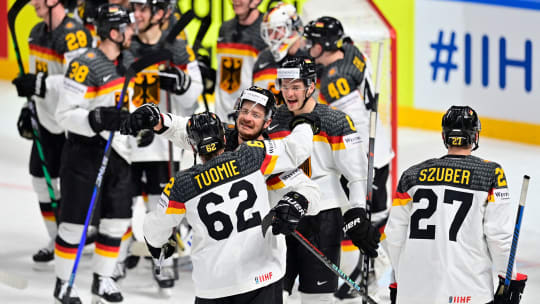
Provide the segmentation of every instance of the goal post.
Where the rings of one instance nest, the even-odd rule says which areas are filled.
[[[397,94],[397,68],[396,33],[391,24],[372,0],[309,0],[303,3],[302,12],[302,18],[305,24],[321,16],[331,16],[337,18],[342,23],[346,36],[349,36],[364,54],[369,57],[372,67],[372,81],[376,79],[379,46],[383,46],[382,55],[382,65],[380,78],[379,117],[384,130],[389,136],[393,150],[395,155],[391,162],[390,171],[390,193],[394,193],[398,180],[398,138],[397,121],[398,117]]]

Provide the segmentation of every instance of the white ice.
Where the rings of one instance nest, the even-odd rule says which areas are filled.
[[[19,137],[16,126],[19,110],[25,100],[17,97],[13,87],[7,82],[0,82],[1,99],[0,146],[0,196],[2,200],[0,215],[0,239],[3,243],[0,247],[0,271],[14,274],[26,278],[29,282],[28,289],[20,290],[0,284],[0,303],[53,303],[53,292],[55,277],[53,270],[39,272],[32,269],[32,254],[47,243],[48,237],[41,216],[36,196],[32,190],[28,166],[31,142]],[[540,146],[533,146],[485,138],[481,137],[480,149],[473,154],[483,158],[499,162],[505,170],[512,195],[517,204],[523,175],[527,174],[531,176],[531,180],[518,248],[517,259],[519,271],[530,275],[521,304],[537,303],[540,292],[540,257],[539,253],[540,223],[535,217],[540,213]],[[125,303],[193,303],[194,295],[190,272],[182,272],[170,299],[158,298],[157,287],[151,277],[149,264],[145,262],[128,273],[128,277],[121,283]],[[440,133],[402,128],[399,131],[399,172],[414,164],[429,158],[444,155],[445,151],[441,141]],[[91,267],[89,256],[83,256],[76,279],[76,286],[85,304],[90,302]],[[299,303],[297,294],[289,303]],[[382,292],[386,291],[386,286],[380,286]]]

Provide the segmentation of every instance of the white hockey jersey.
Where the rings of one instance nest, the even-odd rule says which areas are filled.
[[[293,169],[308,157],[313,146],[311,128],[307,125],[300,125],[292,132],[290,137],[282,141],[250,141],[243,144],[235,151],[226,152],[203,164],[178,173],[164,189],[158,208],[145,217],[143,229],[146,240],[153,247],[160,248],[167,240],[173,227],[179,224],[184,215],[193,228],[193,245],[192,249],[193,275],[196,297],[214,299],[244,293],[269,285],[281,279],[284,275],[286,254],[284,237],[280,235],[263,237],[261,227],[262,218],[269,212],[270,206],[264,176],[279,172]]]
[[[78,57],[72,60],[64,78],[62,90],[56,111],[55,116],[60,126],[69,132],[88,137],[93,137],[97,135],[91,127],[88,118],[89,112],[98,107],[108,107],[117,106],[125,78],[118,73],[116,62],[109,60],[106,56],[98,47],[94,49],[90,49]],[[112,148],[125,160],[130,164],[131,147],[128,141],[128,136],[116,132],[111,144]],[[108,140],[110,131],[103,131],[98,134],[104,139]],[[129,87],[124,98],[124,103],[127,103],[132,91]]]
[[[32,97],[35,102],[38,116],[40,124],[53,134],[61,134],[64,130],[56,121],[55,114],[61,88],[62,79],[70,61],[75,57],[86,51],[92,45],[92,38],[89,32],[78,22],[74,19],[66,16],[57,28],[50,32],[45,22],[41,22],[33,27],[28,40],[30,52],[29,61],[29,72],[34,74],[41,72],[47,74],[46,83],[47,90],[44,98],[37,96]]]
[[[398,286],[397,303],[405,304],[462,303],[484,304],[493,300],[494,289],[492,271],[505,274],[511,244],[514,219],[514,210],[511,203],[504,171],[497,163],[485,161],[473,156],[448,155],[441,158],[428,160],[406,170],[401,177],[382,239],[390,257]]]
[[[320,93],[318,97],[320,103],[327,104],[344,112],[351,117],[357,130],[360,134],[364,144],[365,151],[369,151],[369,129],[370,111],[367,107],[369,100],[365,101],[365,94],[373,94],[374,87],[371,81],[371,65],[368,57],[364,56],[354,45],[346,43],[341,49],[344,54],[344,58],[333,63],[325,67],[320,73]],[[374,157],[374,167],[380,168],[388,164],[394,156],[388,131],[379,118],[376,124],[376,135]]]
[[[343,112],[333,109],[326,105],[316,104],[313,112],[321,119],[321,132],[313,137],[314,143],[314,149],[312,155],[300,168],[314,181],[318,184],[321,191],[321,211],[341,207],[358,207],[365,208],[367,176],[367,155],[364,150],[360,136],[357,132],[351,119]],[[293,117],[292,112],[288,111],[287,106],[283,105],[278,108],[268,129],[270,139],[282,139],[290,133],[289,124]],[[345,175],[349,182],[350,199],[348,200],[340,184],[340,175]]]

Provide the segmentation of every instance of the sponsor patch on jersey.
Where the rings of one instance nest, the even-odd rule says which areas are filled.
[[[81,95],[81,97],[83,97],[87,90],[87,86],[86,86],[75,81],[71,79],[65,78],[64,79],[63,85],[63,89],[69,92],[77,95]]]
[[[493,194],[494,199],[497,201],[506,201],[510,200],[510,194],[508,190],[508,188],[502,188],[498,189],[494,189]]]
[[[267,140],[265,141],[264,141],[266,149],[266,153],[269,155],[275,155],[276,153],[276,145],[274,141]]]
[[[163,210],[165,211],[166,210],[169,203],[169,199],[165,193],[162,193],[158,202],[158,207]]]
[[[343,137],[343,141],[345,145],[346,148],[349,148],[362,143],[362,140],[360,134],[355,132],[355,133],[350,134]]]
[[[296,170],[289,171],[284,173],[280,175],[280,179],[284,182],[290,181],[292,180],[299,175],[303,173],[299,170],[301,169],[294,169]]]
[[[96,57],[96,54],[93,52],[89,52],[85,55],[89,58],[92,59]]]

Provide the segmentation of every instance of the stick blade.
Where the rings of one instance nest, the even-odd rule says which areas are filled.
[[[24,6],[30,2],[30,0],[18,0],[11,6],[8,12],[8,22],[9,26],[13,31],[15,23],[15,20],[20,11]]]

